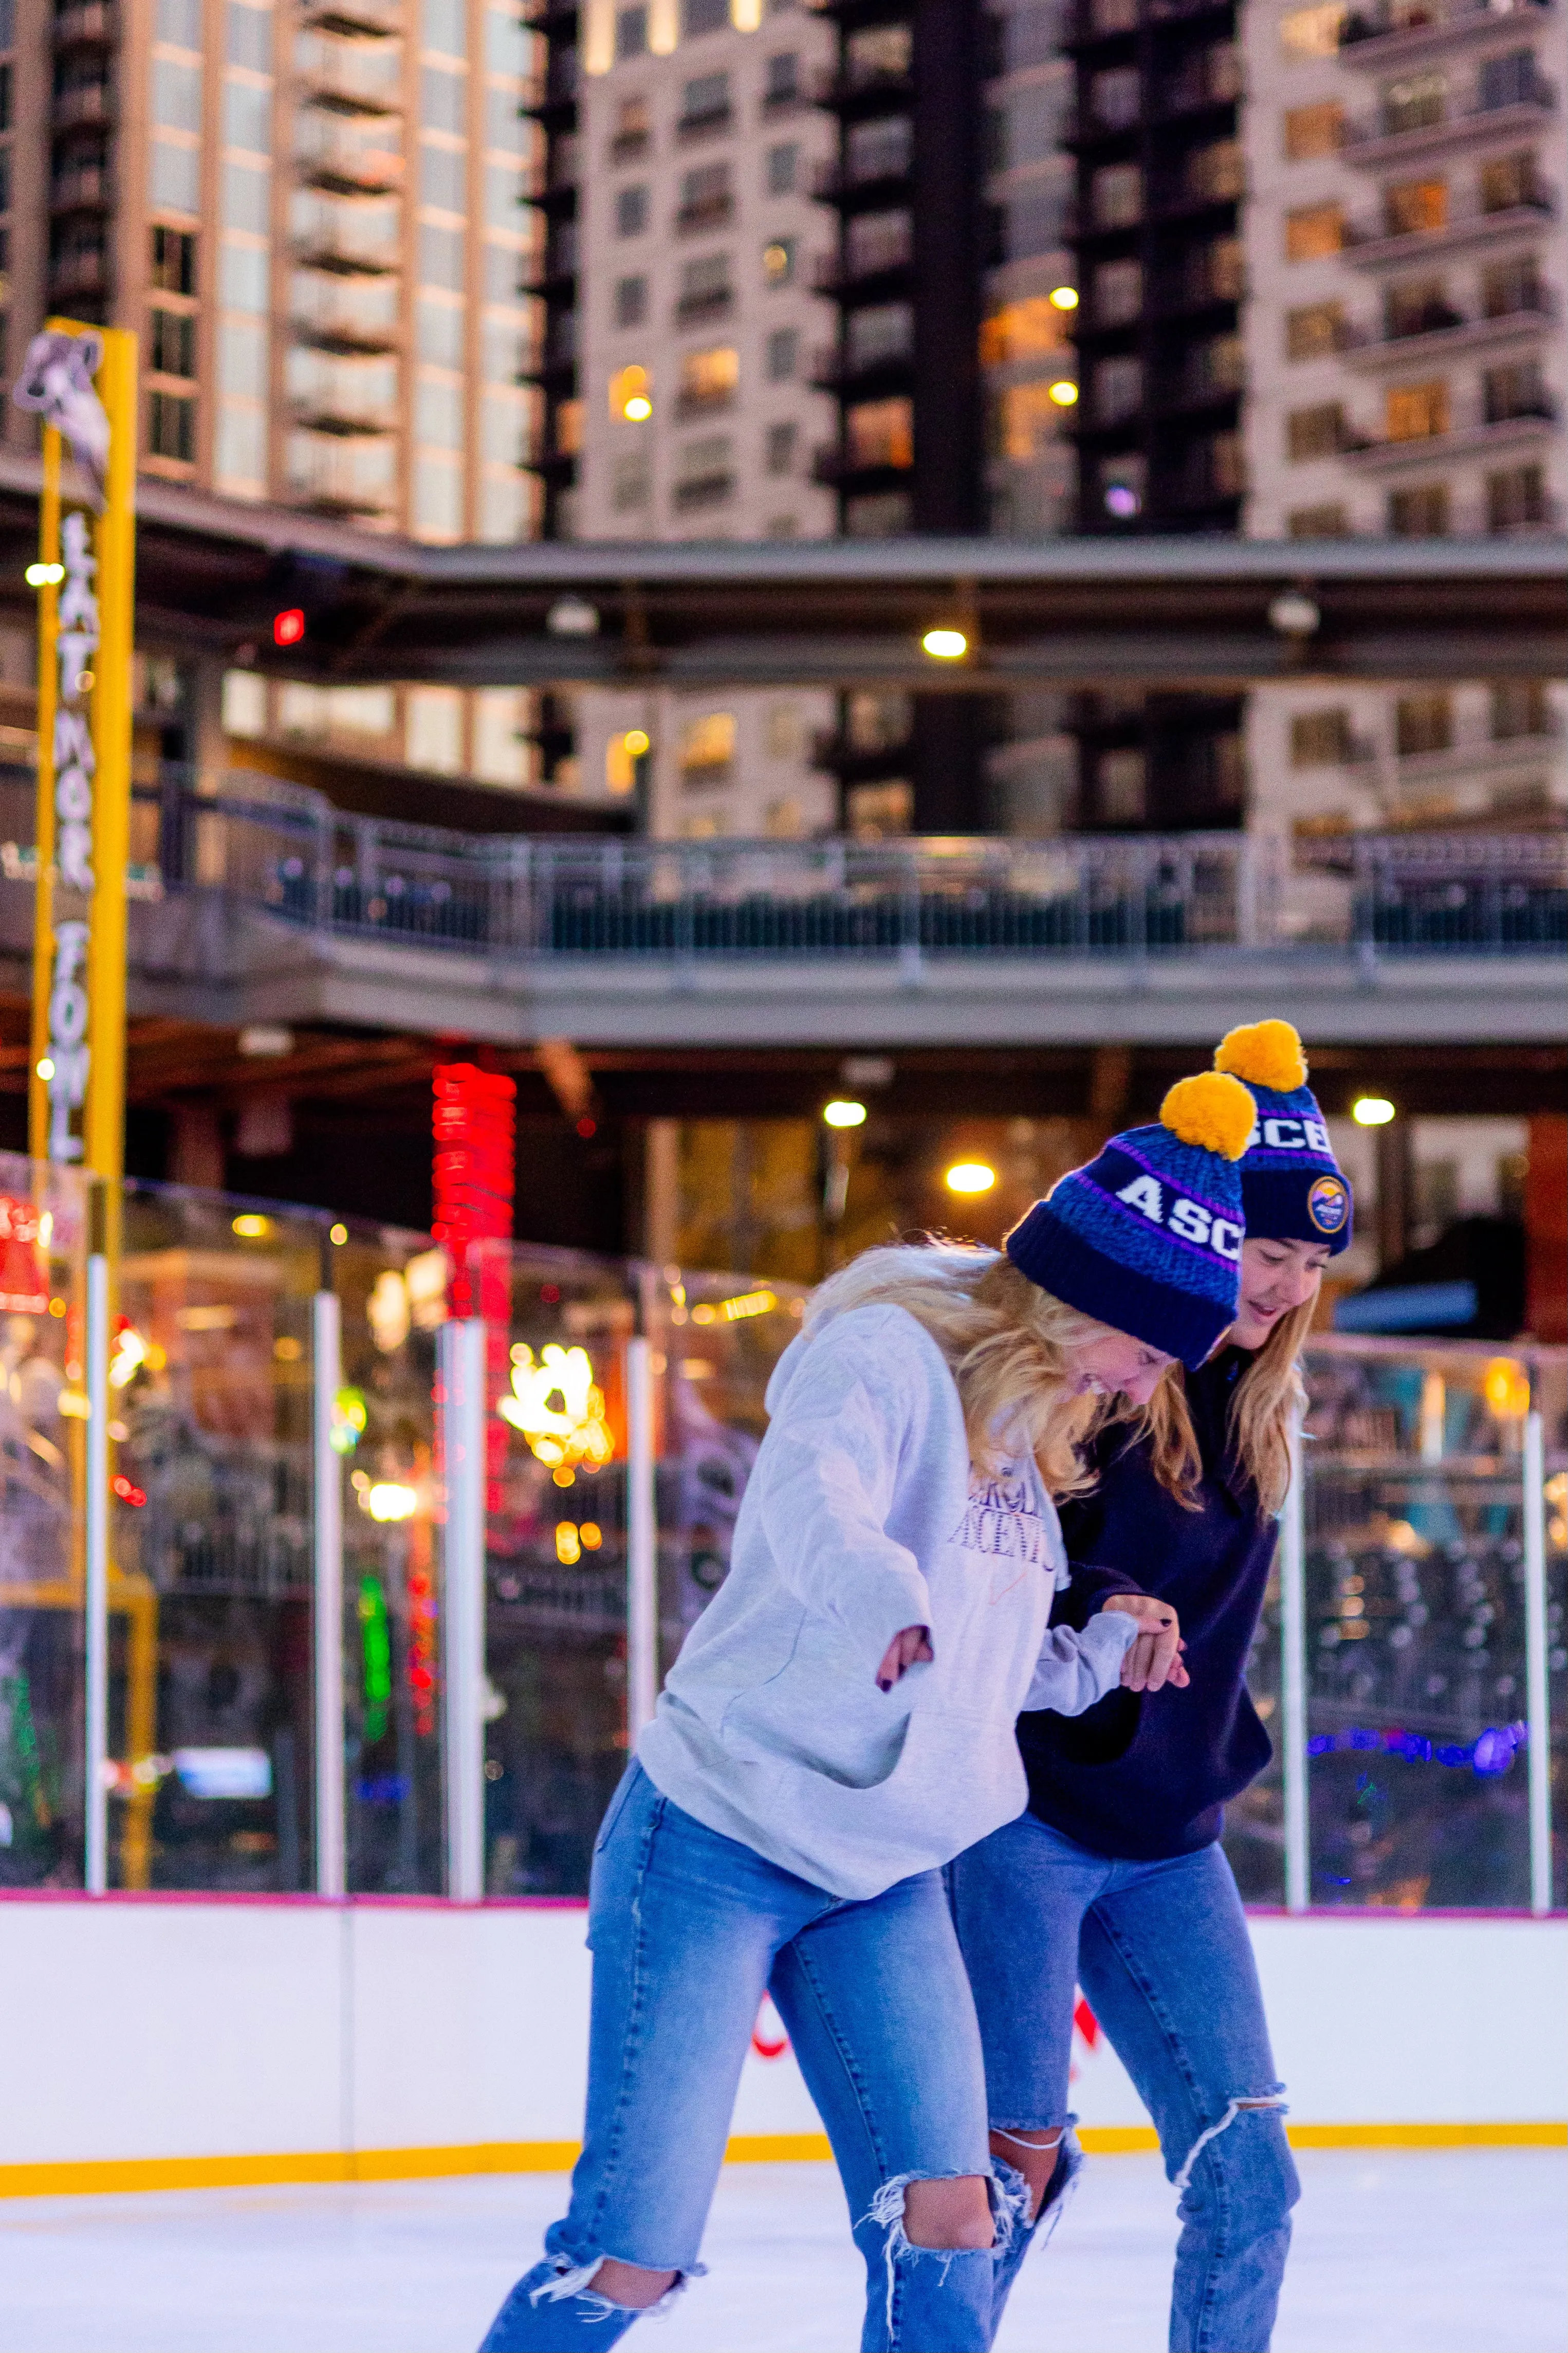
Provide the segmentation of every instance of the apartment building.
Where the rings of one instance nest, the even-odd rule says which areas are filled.
[[[835,528],[835,501],[812,468],[831,425],[831,402],[816,382],[833,316],[816,287],[828,226],[814,197],[830,162],[831,128],[811,101],[832,53],[829,30],[815,13],[758,0],[684,0],[681,7],[585,5],[577,11],[574,122],[554,139],[542,192],[552,245],[541,319],[542,370],[570,343],[572,382],[543,384],[544,473],[555,531],[572,538],[759,539],[822,538]],[[647,828],[666,837],[792,836],[834,828],[840,818],[832,776],[812,765],[817,740],[832,733],[834,699],[826,693],[689,695],[664,690],[577,695],[570,712],[578,791],[637,795]],[[571,304],[551,297],[573,261]]]
[[[518,539],[531,528],[521,384],[531,225],[521,200],[531,128],[521,113],[531,62],[527,32],[509,0],[65,0],[0,5],[0,236],[5,237],[8,364],[51,311],[134,329],[142,353],[141,470],[162,480],[437,541]],[[521,784],[530,770],[521,697],[270,686],[240,671],[226,682],[225,720],[230,733],[341,744],[368,756]],[[35,425],[6,405],[5,436],[25,445]],[[212,698],[160,670],[163,690],[199,702]]]
[[[1360,15],[1332,0],[1261,0],[1246,15],[1247,532],[1262,537],[1488,535],[1560,527],[1568,477],[1561,413],[1568,375],[1568,242],[1563,225],[1563,88],[1568,58],[1561,0],[1400,0]],[[1417,691],[1273,689],[1250,699],[1249,752],[1258,822],[1312,839],[1354,826],[1542,823],[1568,804],[1560,687],[1470,681]]]

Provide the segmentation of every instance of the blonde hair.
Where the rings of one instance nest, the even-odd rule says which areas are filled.
[[[1260,1515],[1272,1516],[1281,1509],[1290,1480],[1290,1430],[1293,1419],[1306,1400],[1298,1361],[1318,1304],[1316,1287],[1310,1297],[1280,1319],[1238,1382],[1227,1416],[1227,1448],[1237,1465],[1256,1492]],[[1191,1419],[1181,1368],[1177,1366],[1161,1382],[1145,1414],[1152,1464],[1158,1480],[1184,1509],[1200,1510],[1196,1490],[1203,1465]]]
[[[1058,1501],[1089,1492],[1096,1481],[1081,1451],[1115,1409],[1109,1400],[1072,1391],[1068,1377],[1072,1353],[1110,1328],[1043,1291],[995,1250],[931,1240],[868,1250],[824,1283],[810,1301],[807,1331],[825,1318],[873,1303],[901,1306],[932,1336],[949,1366],[959,1392],[972,1461],[981,1471],[994,1469],[1005,1444],[1028,1444],[1048,1493]]]

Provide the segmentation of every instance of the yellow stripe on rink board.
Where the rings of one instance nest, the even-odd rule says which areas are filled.
[[[565,2171],[576,2160],[578,2143],[553,2140],[450,2145],[359,2151],[64,2161],[0,2165],[0,2199],[93,2194],[404,2180],[471,2175]],[[1568,2147],[1568,2122],[1516,2122],[1294,2125],[1288,2127],[1290,2143],[1298,2148]],[[726,2152],[731,2163],[826,2160],[830,2153],[826,2137],[818,2133],[734,2137]],[[1152,2151],[1158,2144],[1149,2126],[1082,2127],[1079,2136],[1087,2152],[1100,2156]]]

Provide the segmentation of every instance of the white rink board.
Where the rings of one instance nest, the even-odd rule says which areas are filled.
[[[580,2129],[589,1978],[583,1910],[574,1906],[277,1903],[54,1898],[0,1900],[0,1973],[12,2024],[0,2120],[0,2165],[456,2147],[496,2142],[572,2142]],[[1321,2126],[1555,2122],[1568,2116],[1568,1920],[1257,1915],[1251,1924],[1292,2121]],[[739,2136],[796,2135],[820,2130],[792,2058],[747,2060],[733,2126]],[[1142,2125],[1147,2117],[1104,2040],[1092,2052],[1079,2041],[1073,2102],[1086,2126]]]

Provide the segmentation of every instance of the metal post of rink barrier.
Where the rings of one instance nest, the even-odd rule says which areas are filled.
[[[485,1323],[477,1318],[452,1318],[440,1327],[438,1342],[439,1409],[446,1504],[441,1607],[443,1635],[441,1669],[448,1894],[456,1901],[474,1903],[482,1899],[484,1877],[484,1719],[482,1707],[485,1603]]]
[[[1305,1556],[1303,1435],[1299,1417],[1291,1429],[1291,1477],[1281,1516],[1279,1549],[1281,1618],[1281,1688],[1280,1729],[1282,1755],[1286,1905],[1289,1911],[1304,1911],[1309,1907],[1310,1888],[1305,1665]]]
[[[1552,1881],[1547,1596],[1546,1592],[1543,1427],[1540,1409],[1531,1409],[1524,1421],[1521,1470],[1523,1483],[1522,1522],[1526,1623],[1527,1747],[1531,1912],[1542,1916],[1551,1912]]]
[[[628,1446],[627,1479],[627,1746],[634,1748],[638,1732],[655,1713],[658,1685],[658,1567],[656,1511],[653,1378],[650,1343],[646,1336],[634,1336],[626,1342],[626,1366]]]
[[[85,1489],[85,1885],[88,1894],[104,1894],[108,1884],[108,1797],[109,1643],[110,1459],[108,1428],[110,1414],[110,1263],[101,1248],[95,1248],[88,1258],[85,1345],[88,1409],[84,1467]],[[97,1187],[90,1209],[96,1227],[101,1220],[101,1203]]]
[[[332,1443],[335,1403],[341,1384],[341,1314],[339,1299],[331,1291],[319,1291],[312,1301],[313,1379],[312,1401],[314,1577],[313,1597],[315,1856],[317,1894],[326,1897],[342,1896],[346,1890],[343,1692],[343,1564],[341,1460]]]

